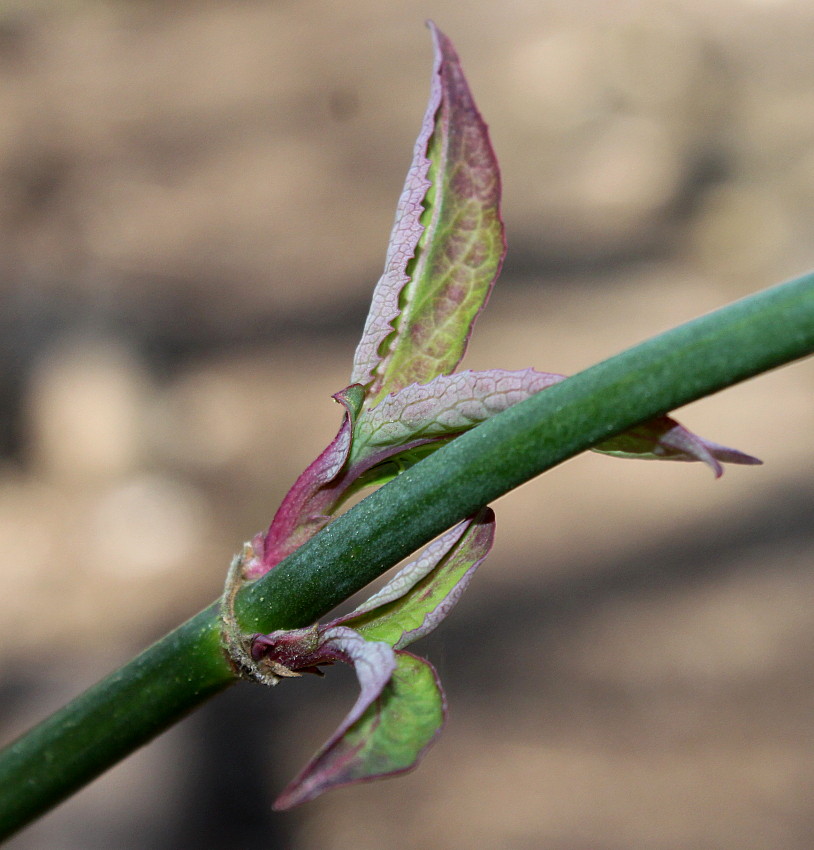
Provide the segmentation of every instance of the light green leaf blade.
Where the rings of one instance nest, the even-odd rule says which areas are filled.
[[[447,438],[461,433],[501,411],[564,379],[561,375],[526,369],[517,371],[496,370],[476,371],[468,370],[451,375],[438,376],[427,383],[413,384],[395,393],[389,394],[376,405],[362,410],[357,420],[349,462],[354,465],[364,458],[386,450],[391,454],[394,447],[413,447],[416,443]]]
[[[435,63],[430,100],[400,203],[383,274],[375,290],[366,326],[355,357],[352,382],[367,385],[369,398],[375,402],[388,392],[453,371],[463,355],[475,319],[486,301],[505,254],[505,242],[500,212],[500,175],[486,127],[474,103],[452,42],[430,23],[435,49]]]
[[[382,589],[353,612],[335,622],[361,633],[367,640],[385,642],[397,649],[407,646],[434,630],[458,602],[474,573],[490,551],[494,538],[494,514],[489,507],[481,509],[472,519],[459,525],[432,543],[414,560],[401,569]]]
[[[426,661],[404,652],[398,652],[396,669],[378,697],[356,721],[337,738],[333,738],[320,750],[303,771],[282,793],[275,802],[274,809],[284,810],[308,801],[333,788],[403,773],[413,768],[439,733],[445,719],[446,705],[434,668]]]

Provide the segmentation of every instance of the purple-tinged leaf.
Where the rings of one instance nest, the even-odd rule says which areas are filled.
[[[309,539],[328,523],[339,493],[343,491],[344,483],[340,476],[349,454],[353,433],[354,422],[363,400],[363,391],[360,386],[352,385],[332,396],[346,408],[343,422],[335,438],[319,456],[299,477],[280,505],[265,536],[255,540],[255,548],[259,550],[259,554],[244,566],[244,576],[248,579],[259,578]]]
[[[391,677],[396,668],[396,657],[391,647],[385,643],[367,640],[354,630],[341,626],[332,626],[321,632],[320,663],[324,660],[341,661],[353,667],[360,685],[360,693],[356,702],[328,743],[339,739],[349,727],[355,723],[379,695]]]
[[[333,663],[329,658],[320,658],[318,654],[321,646],[321,633],[317,624],[302,629],[277,631],[267,635],[256,634],[251,637],[249,653],[253,661],[264,675],[264,681],[275,681],[274,677],[297,677],[303,672],[321,673],[317,665],[321,663]]]
[[[357,631],[369,640],[383,641],[397,649],[402,649],[434,630],[457,603],[475,572],[490,550],[494,539],[494,515],[490,508],[483,508],[471,519],[460,524],[429,545],[416,559],[405,566],[377,593],[351,613],[336,621]]]
[[[416,459],[439,447],[445,439],[456,436],[499,412],[563,380],[567,376],[528,369],[519,371],[491,370],[482,372],[466,371],[447,376],[438,376],[427,384],[413,385],[388,395],[372,408],[363,410],[358,416],[349,463],[358,466],[365,458],[371,466],[383,459],[401,459],[403,466],[409,465],[410,456],[401,457],[398,447],[408,451],[421,447]],[[717,444],[697,436],[669,417],[662,415],[595,447],[594,451],[619,457],[650,459],[700,461],[710,465],[717,477],[723,472],[719,463],[758,464],[759,460],[744,453]],[[369,473],[364,482],[372,483],[376,477]]]
[[[734,449],[719,445],[695,435],[670,417],[662,416],[649,421],[594,447],[594,451],[614,456],[641,459],[700,461],[710,466],[717,478],[723,474],[722,462],[747,465],[755,465],[763,463],[759,459]]]
[[[455,51],[449,39],[430,22],[435,54],[430,98],[398,208],[383,274],[376,287],[367,322],[355,356],[351,382],[366,385],[368,398],[375,399],[414,383],[425,383],[437,375],[452,373],[463,355],[474,321],[487,299],[505,254],[505,242],[500,212],[500,175],[486,126],[476,108]]]
[[[332,788],[403,772],[412,768],[439,732],[445,717],[445,700],[432,665],[393,647],[402,648],[433,630],[450,612],[491,547],[494,534],[494,516],[490,508],[482,508],[477,515],[438,538],[365,603],[349,614],[327,625],[253,636],[250,647],[251,658],[267,676],[292,676],[304,672],[319,672],[319,666],[339,661],[353,665],[362,690],[355,704],[333,735],[275,803],[276,809],[285,809],[307,801]]]
[[[308,801],[333,788],[403,773],[414,767],[439,733],[445,718],[446,704],[434,669],[428,662],[405,652],[395,654],[397,666],[386,685],[358,718],[348,725],[347,719],[337,732],[314,757],[301,774],[283,791],[274,804],[275,810],[284,810]]]
[[[358,419],[350,456],[352,465],[375,452],[400,446],[414,445],[420,441],[436,440],[458,434],[565,378],[561,375],[538,372],[532,369],[517,371],[493,370],[480,372],[469,371],[439,376],[425,384],[413,384],[385,397],[375,407],[363,409]]]
[[[434,540],[413,560],[404,566],[379,590],[349,613],[333,622],[344,624],[368,614],[376,609],[400,599],[412,590],[416,584],[434,570],[439,563],[458,543],[471,524],[471,520],[467,520],[455,526]]]
[[[357,632],[347,627],[330,625],[326,627],[311,626],[303,629],[273,632],[267,635],[257,634],[252,637],[250,650],[252,658],[256,663],[269,665],[277,675],[296,675],[298,671],[314,672],[319,666],[340,661],[354,667],[360,686],[360,695],[331,740],[340,737],[364,712],[380,693],[396,668],[396,655],[387,643],[366,640]]]

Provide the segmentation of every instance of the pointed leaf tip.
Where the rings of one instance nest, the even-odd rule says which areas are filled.
[[[720,478],[723,473],[722,463],[749,465],[760,465],[762,461],[745,453],[714,443],[695,434],[670,417],[661,415],[594,447],[594,451],[619,457],[646,459],[659,459],[683,461],[701,461],[711,468],[716,478]]]
[[[398,652],[396,668],[379,695],[352,724],[334,736],[315,756],[299,776],[286,787],[273,805],[274,810],[286,810],[311,800],[329,790],[343,786],[400,774],[413,769],[437,736],[445,720],[446,704],[435,670],[430,663],[405,652]]]
[[[445,719],[446,702],[434,669],[427,661],[391,647],[403,647],[433,630],[453,608],[474,573],[491,548],[494,532],[494,513],[487,507],[431,543],[418,558],[400,570],[381,590],[351,613],[319,629],[316,646],[314,629],[256,637],[257,655],[299,669],[311,669],[325,661],[341,660],[354,666],[362,692],[339,728],[275,802],[274,809],[284,810],[308,801],[333,788],[410,771],[436,737]]]
[[[352,381],[368,386],[368,396],[377,398],[415,382],[423,382],[454,370],[464,353],[474,320],[485,302],[502,263],[505,245],[500,209],[500,183],[499,170],[486,127],[474,103],[452,42],[429,21],[435,52],[430,99],[399,204],[383,274],[376,287],[365,329],[355,356]]]

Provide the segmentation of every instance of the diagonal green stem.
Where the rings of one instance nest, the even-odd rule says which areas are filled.
[[[308,625],[436,535],[499,496],[566,459],[634,425],[757,374],[814,352],[814,273],[754,295],[645,342],[556,385],[474,428],[368,497],[285,560],[269,574],[237,595],[236,612],[247,632]],[[73,792],[177,720],[209,696],[235,681],[219,643],[218,610],[212,605],[0,752],[0,839],[7,836]]]

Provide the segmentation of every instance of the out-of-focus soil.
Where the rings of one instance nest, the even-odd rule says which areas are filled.
[[[663,329],[814,266],[814,6],[793,0],[537,3],[214,2],[10,2],[0,10],[0,736],[6,741],[218,595],[231,553],[268,522],[285,489],[331,437],[340,417],[329,396],[344,387],[427,93],[431,44],[421,21],[431,16],[455,41],[502,164],[509,251],[505,272],[475,333],[465,365],[573,372]],[[340,791],[289,815],[271,815],[269,801],[321,741],[353,698],[350,673],[285,684],[273,692],[239,686],[124,763],[10,843],[15,850],[166,847],[413,848],[809,850],[814,829],[814,572],[812,366],[808,362],[764,376],[678,414],[694,431],[764,458],[763,468],[731,467],[717,483],[703,467],[580,457],[500,501],[495,551],[445,627],[416,648],[438,666],[452,706],[445,734],[417,772],[397,780]]]

